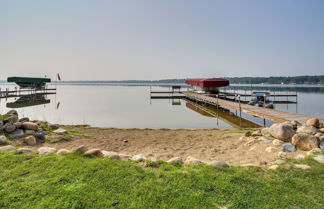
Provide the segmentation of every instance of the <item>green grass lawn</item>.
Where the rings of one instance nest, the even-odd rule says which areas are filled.
[[[51,155],[45,156],[40,156],[33,154],[15,154],[15,152],[0,153],[0,208],[28,208],[32,209],[43,208],[134,208],[216,208],[223,206],[230,208],[324,208],[324,166],[310,159],[303,160],[298,162],[306,163],[313,168],[306,170],[280,168],[274,171],[255,167],[240,167],[220,168],[203,165],[187,167],[175,166],[165,163],[159,164],[160,168],[144,168],[134,162],[122,161],[105,158],[92,158],[77,154],[71,154],[64,156]]]

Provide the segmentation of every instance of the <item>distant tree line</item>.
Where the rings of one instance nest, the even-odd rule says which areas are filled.
[[[304,76],[284,77],[230,77],[224,78],[229,80],[231,84],[263,84],[261,83],[270,84],[282,84],[280,83],[287,84],[324,84],[324,75],[320,75],[322,76]]]

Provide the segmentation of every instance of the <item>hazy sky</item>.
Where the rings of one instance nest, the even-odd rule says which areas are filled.
[[[0,0],[0,81],[9,76],[48,76],[54,78],[56,73],[60,73],[63,80],[91,80],[183,78],[192,77],[247,76],[284,76],[324,74],[324,0],[169,0],[14,0]]]

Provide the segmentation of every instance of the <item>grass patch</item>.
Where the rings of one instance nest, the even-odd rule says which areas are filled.
[[[45,141],[49,143],[56,143],[64,141],[71,141],[73,139],[72,136],[68,135],[60,136],[56,136],[54,137],[50,135],[46,137]]]
[[[78,136],[88,138],[94,137],[94,135],[84,133],[84,132],[76,130],[67,130],[68,134],[74,136]]]
[[[40,156],[33,154],[16,155],[12,152],[2,153],[0,155],[0,208],[58,208],[62,209],[69,208],[210,208],[217,208],[222,205],[231,208],[255,208],[259,209],[266,208],[324,208],[324,166],[310,159],[303,160],[297,162],[309,164],[312,168],[305,171],[297,169],[286,170],[282,168],[274,171],[268,171],[255,167],[232,167],[225,169],[201,165],[189,167],[176,166],[166,163],[159,163],[159,168],[153,167],[144,168],[133,162],[113,160],[106,158],[91,158],[73,153],[65,156],[52,155]]]
[[[0,121],[2,121],[10,117],[10,115],[0,115]]]

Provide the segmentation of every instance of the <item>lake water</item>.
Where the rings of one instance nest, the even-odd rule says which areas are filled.
[[[15,109],[19,112],[20,116],[26,116],[32,119],[45,120],[55,123],[66,124],[88,124],[92,126],[103,127],[130,128],[228,128],[241,126],[246,127],[254,125],[248,121],[261,125],[264,123],[263,119],[244,114],[242,114],[243,120],[236,116],[236,111],[220,110],[217,112],[216,108],[200,106],[194,103],[180,99],[150,99],[150,87],[137,85],[132,86],[114,85],[86,85],[82,84],[64,85],[57,85],[57,94],[38,98],[15,98],[1,99],[0,104],[1,114],[11,109]],[[319,87],[301,86],[297,88],[294,86],[272,86],[268,87],[260,86],[241,86],[235,86],[227,87],[226,92],[232,92],[249,93],[256,90],[270,90],[279,93],[298,93],[297,104],[275,104],[275,108],[281,110],[305,114],[316,117],[324,118],[324,86]],[[2,90],[8,87],[12,90],[15,85],[0,84]],[[169,87],[154,86],[153,90],[168,90]],[[277,100],[286,100],[287,98],[277,98]],[[267,126],[271,124],[271,121],[266,121]],[[288,98],[294,102],[296,98]]]

